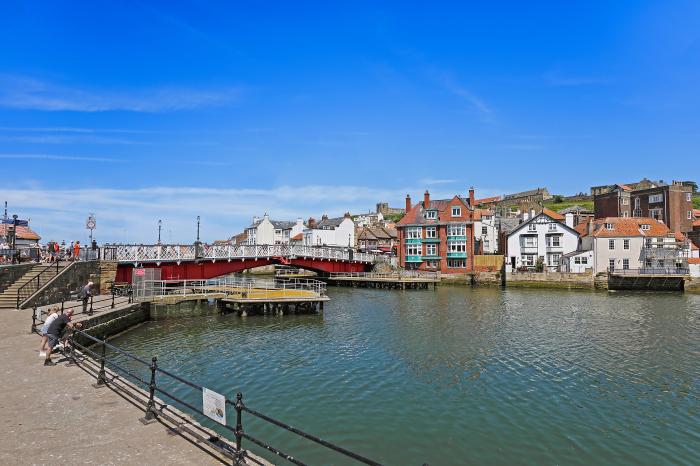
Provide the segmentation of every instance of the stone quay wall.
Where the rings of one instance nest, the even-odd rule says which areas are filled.
[[[506,274],[506,286],[519,287],[542,288],[581,289],[594,289],[595,285],[594,277],[592,273],[577,273],[555,272],[516,272]]]
[[[116,262],[106,261],[86,261],[82,262],[75,262],[58,274],[55,279],[40,289],[40,293],[37,294],[24,305],[25,308],[29,307],[46,305],[54,303],[58,303],[71,298],[71,295],[77,294],[80,290],[88,281],[92,281],[97,290],[102,294],[106,294],[110,292],[111,281],[115,279],[117,266]]]

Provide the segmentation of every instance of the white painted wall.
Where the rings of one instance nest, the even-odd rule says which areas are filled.
[[[308,228],[304,230],[304,245],[315,246],[329,246],[348,247],[348,243],[353,247],[355,243],[355,226],[353,221],[349,218],[345,218],[337,228],[325,230],[316,228]]]
[[[515,267],[530,266],[525,260],[525,256],[532,256],[532,268],[536,263],[538,257],[542,257],[546,268],[551,271],[555,271],[558,267],[551,264],[550,259],[553,254],[566,254],[577,250],[579,234],[567,228],[561,223],[542,213],[521,225],[519,229],[510,234],[507,241],[508,253],[507,262],[511,263],[511,257],[515,257]],[[559,235],[559,246],[547,248],[547,237]],[[533,246],[525,246],[525,237],[535,238]],[[564,260],[560,259],[560,265]]]
[[[564,258],[564,270],[571,273],[583,273],[594,269],[594,263],[593,256],[594,254],[592,250],[583,251],[575,256]]]
[[[498,229],[496,225],[494,216],[488,216],[486,217],[482,216],[482,219],[474,222],[474,239],[481,241],[484,245],[483,252],[487,254],[494,253],[498,250]],[[483,227],[486,227],[486,235],[483,234]],[[488,242],[487,244],[484,240]]]

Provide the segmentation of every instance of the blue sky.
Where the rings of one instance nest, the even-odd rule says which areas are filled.
[[[165,240],[193,241],[196,215],[201,215],[204,240],[229,237],[265,211],[278,218],[365,211],[382,199],[400,206],[407,191],[418,198],[426,187],[436,196],[465,192],[473,184],[479,197],[545,186],[555,193],[573,194],[597,184],[640,179],[697,179],[700,141],[700,3],[692,1],[452,2],[347,2],[133,2],[4,2],[0,19],[0,165],[7,174],[0,185],[0,200],[8,199],[11,211],[28,218],[45,239],[83,238],[86,213],[96,212],[100,241],[154,241],[157,219],[163,218]]]

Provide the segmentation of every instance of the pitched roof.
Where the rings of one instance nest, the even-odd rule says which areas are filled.
[[[617,186],[623,190],[626,191],[632,191],[632,188],[624,184],[619,184],[615,186]]]
[[[474,204],[477,205],[492,203],[493,203],[497,202],[501,200],[501,196],[492,196],[494,197],[490,197],[479,199],[475,199]]]
[[[617,237],[659,237],[666,236],[670,233],[670,229],[664,224],[652,218],[607,217],[602,219],[596,219],[593,223],[594,230],[591,235],[596,238]],[[649,225],[649,229],[643,230],[641,225]],[[613,229],[607,229],[605,224],[611,224]]]
[[[694,227],[700,227],[700,219],[697,220],[692,223],[693,228]]]
[[[500,218],[499,223],[498,229],[500,232],[509,233],[519,226],[520,222],[518,218]]]
[[[532,195],[544,193],[546,190],[546,188],[538,188],[530,190],[512,194],[508,194],[503,197],[504,200],[512,199],[522,197],[530,196]]]
[[[18,224],[16,235],[17,239],[30,240],[38,241],[42,238],[28,226],[19,226]],[[12,229],[12,225],[8,224],[0,224],[0,237],[5,237],[7,233],[8,229]]]
[[[542,212],[546,214],[553,219],[562,221],[565,220],[565,216],[558,213],[552,210],[544,207]]]
[[[688,258],[688,263],[691,264],[700,264],[700,258]]]
[[[696,219],[700,219],[700,209],[693,209],[693,214]]]
[[[588,222],[582,222],[578,224],[573,228],[582,236],[582,237],[587,235],[588,233]]]
[[[322,220],[318,222],[314,228],[317,229],[321,229],[325,227],[330,227],[335,228],[339,226],[345,219],[347,217],[337,217],[335,218],[322,218]]]
[[[270,220],[270,221],[276,229],[290,229],[292,228],[296,225],[296,221],[284,221]]]
[[[447,209],[454,199],[457,198],[463,203],[464,207],[468,208],[468,204],[466,200],[459,196],[455,196],[455,198],[449,199],[430,200],[428,209],[423,209],[423,201],[419,202],[412,207],[396,225],[399,226],[415,224],[431,224],[438,223],[438,219],[426,219],[422,213],[426,210],[438,210],[438,216]]]
[[[299,233],[290,238],[291,241],[301,241],[303,238],[304,234],[303,233]]]

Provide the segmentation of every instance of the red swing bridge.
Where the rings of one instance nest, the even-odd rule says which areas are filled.
[[[287,265],[316,272],[322,275],[333,273],[364,272],[370,270],[374,262],[380,259],[380,255],[357,252],[350,248],[323,246],[314,246],[279,244],[273,245],[211,245],[200,243],[186,245],[173,245],[169,244],[151,245],[106,245],[102,247],[102,259],[118,262],[116,281],[131,283],[133,268],[159,268],[162,280],[188,280],[209,279],[261,266],[277,264]]]

